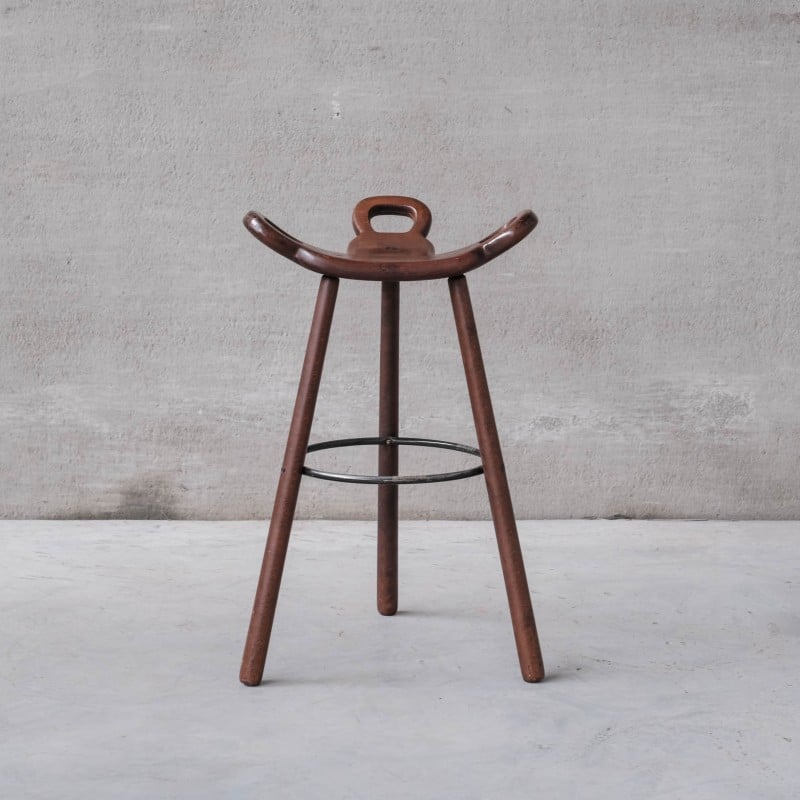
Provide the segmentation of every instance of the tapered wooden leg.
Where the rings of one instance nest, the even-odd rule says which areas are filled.
[[[510,609],[514,633],[523,679],[529,682],[539,682],[545,675],[521,549],[486,377],[467,282],[464,276],[449,278],[449,287],[479,447],[484,468],[486,483]]]
[[[399,282],[386,281],[382,283],[381,306],[380,382],[379,399],[379,437],[394,437],[398,436],[399,416]],[[396,614],[398,603],[398,485],[378,485],[377,538],[378,542],[377,565],[377,608],[382,615]],[[378,475],[396,475],[398,471],[398,447],[394,445],[379,445]]]
[[[255,686],[261,682],[271,633],[301,478],[301,471],[305,458],[330,330],[338,287],[338,279],[323,275],[320,284],[281,471],[272,512],[266,546],[240,672],[240,681],[246,685]]]

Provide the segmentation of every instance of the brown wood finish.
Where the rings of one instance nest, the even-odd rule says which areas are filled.
[[[397,215],[409,217],[412,221],[412,228],[408,233],[424,238],[428,235],[432,222],[432,215],[429,208],[422,202],[414,198],[393,195],[369,197],[362,200],[355,206],[352,217],[352,225],[357,236],[376,234],[370,222],[375,216],[386,215]]]
[[[329,253],[299,242],[253,211],[243,221],[250,232],[275,251],[322,276],[274,505],[239,678],[247,686],[261,683],[270,638],[335,303],[339,278],[381,281],[380,386],[378,432],[381,437],[399,436],[399,281],[448,278],[452,304],[508,599],[523,680],[536,683],[545,676],[520,544],[466,279],[463,274],[488,262],[527,236],[538,222],[532,211],[524,211],[498,230],[476,244],[437,257],[427,237],[431,222],[430,210],[417,199],[399,196],[382,196],[363,199],[352,213],[356,235],[345,254]],[[377,607],[381,614],[394,615],[398,602],[398,485],[382,484],[378,488]],[[370,220],[382,214],[398,214],[412,218],[412,228],[404,233],[375,232]],[[378,456],[378,475],[398,475],[398,446],[381,443]]]
[[[338,278],[322,277],[320,284],[281,471],[273,507],[265,551],[240,671],[240,682],[250,686],[258,685],[262,679],[301,479],[301,470],[305,459],[338,288]]]
[[[419,200],[398,196],[380,196],[363,199],[356,207],[353,223],[358,235],[349,245],[347,254],[327,252],[292,237],[257,212],[251,211],[244,217],[244,225],[256,238],[278,253],[312,271],[334,277],[361,280],[396,281],[441,279],[468,272],[481,266],[517,244],[535,228],[538,220],[531,210],[526,210],[480,241],[461,249],[435,256],[433,245],[425,239],[430,225],[430,211]],[[412,229],[405,233],[385,233],[373,231],[370,222],[372,217],[383,214],[396,214],[411,217],[413,221]]]
[[[383,282],[381,293],[381,333],[380,356],[379,413],[378,435],[382,437],[397,437],[399,433],[399,282]],[[396,613],[398,604],[398,485],[378,485],[377,537],[377,608],[382,615],[392,615]],[[390,445],[379,445],[378,475],[398,475],[399,447]]]
[[[544,669],[524,565],[501,448],[497,431],[466,277],[458,276],[448,281],[477,437],[483,463],[486,484],[510,609],[522,676],[526,682],[539,682],[544,676]]]

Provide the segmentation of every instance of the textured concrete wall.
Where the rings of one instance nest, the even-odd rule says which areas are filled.
[[[3,212],[0,218],[0,512],[4,516],[243,517],[268,516],[316,286],[315,277],[276,257],[245,233],[240,217],[253,206],[301,237],[338,250],[350,239],[349,214],[357,199],[377,192],[417,195],[434,210],[432,240],[440,251],[474,240],[526,206],[538,212],[541,226],[516,251],[475,274],[471,284],[518,516],[796,517],[800,512],[800,277],[800,9],[795,2],[440,2],[120,2],[7,2],[2,7],[0,59]],[[405,433],[474,441],[445,284],[403,286],[402,425]],[[372,433],[376,423],[378,287],[346,282],[341,290],[313,438]],[[482,517],[488,513],[480,478],[470,482],[401,492],[403,514]],[[374,490],[305,481],[298,513],[307,516],[372,515]],[[440,469],[465,462],[445,452],[402,452],[407,470]],[[342,453],[326,463],[369,470],[374,453]]]

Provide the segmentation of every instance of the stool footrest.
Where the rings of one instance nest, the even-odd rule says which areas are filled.
[[[401,476],[393,475],[358,475],[328,472],[303,465],[302,474],[310,477],[339,482],[365,484],[422,484],[458,480],[479,475],[484,472],[483,465],[467,469],[443,473]],[[325,441],[310,445],[307,449],[308,453],[322,450],[365,445],[379,445],[390,446],[409,445],[451,450],[481,457],[480,451],[476,448],[467,445],[438,440],[412,437],[358,437],[353,438]]]

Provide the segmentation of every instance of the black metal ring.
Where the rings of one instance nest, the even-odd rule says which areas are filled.
[[[304,465],[301,474],[311,477],[332,481],[363,484],[418,484],[451,481],[475,476],[483,473],[483,466],[451,472],[423,475],[397,476],[379,476],[340,474],[314,469]],[[310,445],[307,449],[308,453],[322,450],[361,445],[407,445],[429,447],[457,451],[480,457],[480,450],[466,445],[438,440],[410,437],[359,437],[354,438],[326,441]]]

